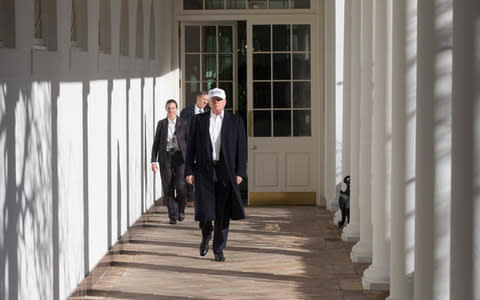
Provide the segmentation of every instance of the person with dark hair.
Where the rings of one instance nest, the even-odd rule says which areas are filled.
[[[245,214],[239,188],[240,184],[246,176],[246,164],[247,158],[246,139],[243,121],[240,117],[224,110],[226,99],[225,91],[216,87],[208,92],[210,107],[210,112],[200,114],[193,119],[193,123],[190,128],[185,166],[185,174],[188,184],[195,184],[195,218],[199,223],[202,233],[202,240],[200,246],[200,255],[205,256],[209,248],[209,241],[213,235],[213,249],[215,261],[222,262],[226,260],[222,250],[226,247],[230,219],[236,220],[245,218]]]
[[[186,156],[186,147],[188,136],[188,123],[180,117],[177,117],[178,106],[175,100],[171,99],[166,102],[167,117],[158,122],[151,153],[151,168],[155,174],[160,167],[160,173],[164,195],[167,205],[170,224],[176,224],[177,220],[183,222],[185,215],[185,194],[184,163]]]
[[[208,102],[208,97],[207,92],[201,91],[196,93],[196,101],[194,105],[186,107],[181,111],[180,116],[187,121],[189,125],[192,124],[192,121],[195,116],[201,113],[209,111]],[[187,206],[192,207],[194,206],[195,193],[193,185],[187,184],[186,188],[187,194]]]

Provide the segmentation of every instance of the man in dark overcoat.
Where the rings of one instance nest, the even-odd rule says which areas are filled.
[[[196,192],[195,199],[195,220],[199,221],[202,234],[202,241],[200,245],[200,255],[203,256],[207,253],[209,248],[208,244],[213,232],[213,250],[216,261],[225,261],[223,250],[226,245],[230,219],[237,220],[245,218],[244,210],[240,194],[239,185],[246,176],[246,164],[247,160],[246,137],[243,122],[241,118],[224,109],[227,100],[224,90],[216,88],[208,92],[210,111],[196,116],[190,128],[185,165],[185,174],[187,182],[195,185]],[[196,160],[196,168],[193,167]]]

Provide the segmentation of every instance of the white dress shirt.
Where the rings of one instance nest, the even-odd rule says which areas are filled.
[[[213,161],[219,160],[220,158],[221,142],[221,132],[222,124],[224,116],[224,111],[219,115],[215,115],[211,110],[210,117],[210,123],[209,130],[212,147],[213,151],[212,152],[212,157]]]
[[[176,118],[172,120],[168,119],[167,118],[168,122],[168,128],[167,145],[167,152],[172,146],[172,140],[175,135],[175,133],[176,119],[178,118],[174,117]]]
[[[204,108],[199,108],[195,103],[194,108],[194,114],[196,115],[204,112]]]

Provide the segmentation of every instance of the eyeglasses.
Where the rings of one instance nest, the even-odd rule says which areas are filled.
[[[209,99],[214,102],[219,102],[224,100],[226,100],[218,97],[214,97]]]

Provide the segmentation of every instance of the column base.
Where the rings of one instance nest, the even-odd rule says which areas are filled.
[[[365,271],[362,278],[362,284],[364,289],[369,290],[376,290],[385,291],[389,290],[390,282],[389,274],[390,272],[389,268],[381,268],[371,265]]]
[[[342,240],[346,242],[358,242],[360,239],[360,224],[348,223],[344,228],[342,234]]]
[[[355,263],[371,263],[372,261],[372,246],[371,244],[366,242],[362,242],[362,240],[361,240],[352,248],[351,257],[352,261]]]

